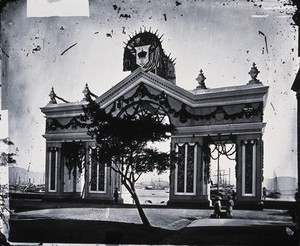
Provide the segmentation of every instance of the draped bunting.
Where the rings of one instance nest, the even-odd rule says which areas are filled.
[[[224,108],[221,106],[216,107],[216,109],[210,113],[206,114],[195,114],[188,112],[186,104],[182,103],[181,107],[178,111],[170,105],[169,100],[167,94],[163,91],[158,94],[154,94],[150,93],[146,86],[142,82],[133,95],[127,98],[122,97],[115,101],[111,109],[111,113],[117,110],[117,104],[121,104],[124,107],[123,103],[126,104],[132,103],[137,98],[141,99],[147,97],[157,102],[165,108],[169,114],[176,118],[180,118],[180,122],[184,123],[190,119],[198,121],[201,120],[205,120],[216,119],[217,114],[223,114],[224,120],[234,120],[240,118],[250,118],[254,116],[262,115],[263,105],[261,102],[256,108],[252,108],[251,104],[245,104],[242,110],[238,112],[230,114],[226,112]]]
[[[172,116],[179,119],[182,124],[190,120],[198,121],[203,120],[219,119],[217,117],[221,114],[224,120],[234,120],[244,118],[250,118],[256,116],[260,116],[262,119],[263,103],[259,103],[259,105],[254,108],[251,104],[247,103],[244,106],[240,111],[232,114],[226,112],[226,110],[221,106],[216,107],[216,109],[209,113],[205,114],[194,114],[188,111],[186,104],[182,103],[181,108],[178,110],[171,106],[169,102],[168,95],[163,91],[157,94],[150,93],[146,86],[142,82],[138,87],[133,95],[127,98],[121,97],[114,102],[110,111],[110,114],[114,112],[122,106],[125,107],[137,99],[141,100],[146,97],[155,101],[159,103],[166,110],[169,115],[174,115]],[[46,131],[53,131],[57,129],[57,128],[64,129],[70,128],[75,129],[79,128],[84,128],[90,125],[81,121],[82,116],[77,117],[73,117],[69,122],[65,124],[61,124],[57,119],[53,118],[48,118],[46,122]]]
[[[204,170],[204,178],[206,182],[207,183],[208,183],[211,177],[211,166],[210,168],[211,159],[215,160],[219,159],[221,155],[225,155],[229,160],[236,160],[237,154],[237,148],[235,148],[235,137],[231,134],[225,138],[223,136],[223,139],[219,133],[217,137],[213,138],[210,136],[205,137],[204,139],[203,150]],[[231,145],[228,149],[227,146],[228,144],[232,144]],[[211,148],[210,145],[214,145]],[[216,154],[216,157],[212,156]],[[236,171],[235,169],[235,173],[236,175]]]

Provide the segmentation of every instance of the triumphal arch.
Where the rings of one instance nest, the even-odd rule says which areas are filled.
[[[168,205],[207,207],[210,205],[210,188],[212,184],[211,161],[212,146],[224,151],[226,144],[234,145],[234,151],[231,157],[235,161],[234,170],[236,181],[236,206],[251,208],[258,208],[261,202],[261,185],[263,177],[263,143],[262,136],[265,125],[263,121],[263,112],[269,87],[263,85],[257,78],[259,72],[255,64],[250,68],[249,77],[246,73],[244,85],[210,89],[206,87],[204,74],[201,69],[195,81],[195,89],[190,91],[184,89],[176,85],[175,67],[174,60],[165,54],[161,44],[161,40],[155,32],[144,30],[130,37],[124,49],[123,64],[123,71],[131,71],[130,75],[125,78],[105,93],[99,97],[92,93],[87,86],[84,90],[83,100],[79,102],[67,102],[55,94],[53,89],[50,94],[51,101],[41,109],[46,118],[46,132],[44,136],[46,140],[46,198],[74,198],[99,200],[103,202],[112,202],[112,195],[114,188],[120,186],[120,179],[112,170],[101,163],[101,153],[97,150],[95,141],[87,135],[87,129],[80,122],[78,116],[82,114],[82,108],[92,96],[102,108],[117,116],[136,113],[149,112],[156,114],[161,118],[167,117],[170,122],[176,127],[176,131],[171,137],[171,148],[179,153],[181,157],[175,168],[170,171],[170,188]]]

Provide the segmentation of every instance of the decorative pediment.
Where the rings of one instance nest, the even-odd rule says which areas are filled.
[[[181,117],[181,122],[186,122],[187,119],[200,120],[207,119],[208,120],[217,115],[225,119],[248,118],[263,110],[265,100],[267,95],[268,87],[258,84],[250,84],[242,86],[237,86],[213,89],[200,90],[188,91],[150,72],[146,72],[141,68],[140,67],[126,78],[101,96],[96,99],[96,102],[109,111],[114,112],[134,101],[143,100],[151,100],[163,106],[170,116]],[[214,108],[205,110],[203,108]],[[236,105],[240,105],[238,110]]]
[[[268,86],[263,86],[262,83],[248,83],[248,85],[227,87],[214,89],[196,89],[192,91],[188,91],[161,77],[151,72],[146,72],[143,68],[139,67],[128,76],[102,95],[96,98],[94,101],[107,111],[117,116],[136,113],[150,112],[156,115],[160,121],[167,116],[176,127],[240,124],[249,123],[262,123],[263,111],[268,90]],[[83,134],[85,126],[80,120],[82,109],[89,101],[91,93],[86,86],[84,93],[84,101],[73,103],[50,103],[41,110],[46,114],[46,127],[47,133],[55,134],[57,133],[61,134],[75,131]]]
[[[149,92],[154,89],[144,83],[140,83],[135,89],[125,95],[120,96],[118,100],[114,101],[111,105],[106,107],[112,114],[119,115],[130,106],[135,105],[135,112],[141,109],[147,110],[152,113],[157,113],[159,108],[160,107],[151,106],[150,102],[154,103],[158,106],[163,107],[166,113],[171,117],[178,118],[181,123],[185,123],[186,121],[191,119],[195,121],[203,120],[208,121],[212,119],[219,121],[234,120],[243,118],[248,119],[254,116],[262,115],[263,103],[253,103],[241,104],[234,107],[239,109],[233,109],[233,106],[227,106],[229,105],[208,107],[207,111],[201,112],[195,108],[189,107],[181,101],[176,100],[163,91],[159,92]]]

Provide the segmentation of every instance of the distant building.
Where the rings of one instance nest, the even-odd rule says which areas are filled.
[[[155,114],[161,119],[166,117],[178,130],[171,136],[171,147],[179,153],[180,160],[175,169],[171,170],[170,181],[169,205],[194,205],[198,207],[208,207],[210,202],[210,193],[211,175],[210,171],[211,145],[222,146],[226,144],[235,144],[236,153],[233,157],[236,161],[236,206],[254,207],[261,202],[261,182],[263,174],[263,146],[262,135],[265,124],[263,120],[263,112],[269,87],[263,85],[257,78],[259,72],[254,63],[249,73],[251,80],[244,85],[212,89],[206,88],[204,72],[200,69],[195,90],[188,91],[176,85],[175,66],[174,60],[165,54],[157,34],[150,31],[144,31],[137,34],[128,41],[124,51],[123,70],[133,72],[95,100],[99,104],[114,115],[122,117],[133,112],[139,114],[145,111]],[[57,103],[56,99],[60,99],[53,90],[50,95],[51,102],[40,110],[46,115],[46,131],[45,135],[47,152],[46,167],[46,197],[80,197],[86,199],[98,199],[104,202],[112,201],[112,195],[114,188],[120,186],[120,181],[118,175],[101,163],[101,155],[98,151],[95,142],[86,133],[87,129],[78,127],[76,123],[77,118],[82,112],[82,106],[87,104],[86,98],[92,95],[86,86],[83,101],[73,103],[69,102]],[[70,162],[76,163],[76,168]]]

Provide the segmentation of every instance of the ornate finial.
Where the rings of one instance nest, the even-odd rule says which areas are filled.
[[[54,93],[54,89],[53,86],[49,95],[50,99],[49,104],[57,104],[56,98],[57,99],[58,99],[66,103],[69,103],[69,101],[67,101],[64,99],[56,95],[55,91]]]
[[[199,74],[197,78],[195,79],[197,80],[199,85],[198,84],[197,89],[207,89],[207,88],[204,81],[205,81],[206,78],[203,73],[202,69],[201,69]]]
[[[57,103],[56,99],[56,95],[54,91],[54,90],[53,86],[49,95],[50,99],[49,103],[52,104],[56,104]]]
[[[88,87],[88,86],[87,82],[83,91],[84,96],[83,101],[91,101],[92,100],[91,97],[91,93]]]
[[[97,98],[98,96],[94,94],[90,91],[87,82],[83,91],[84,97],[82,100],[82,101],[86,101],[90,102],[93,101],[92,97]]]
[[[254,84],[261,83],[257,78],[257,76],[260,72],[257,68],[255,63],[254,62],[250,71],[249,70],[249,74],[251,77],[251,81],[250,79],[249,84]]]

